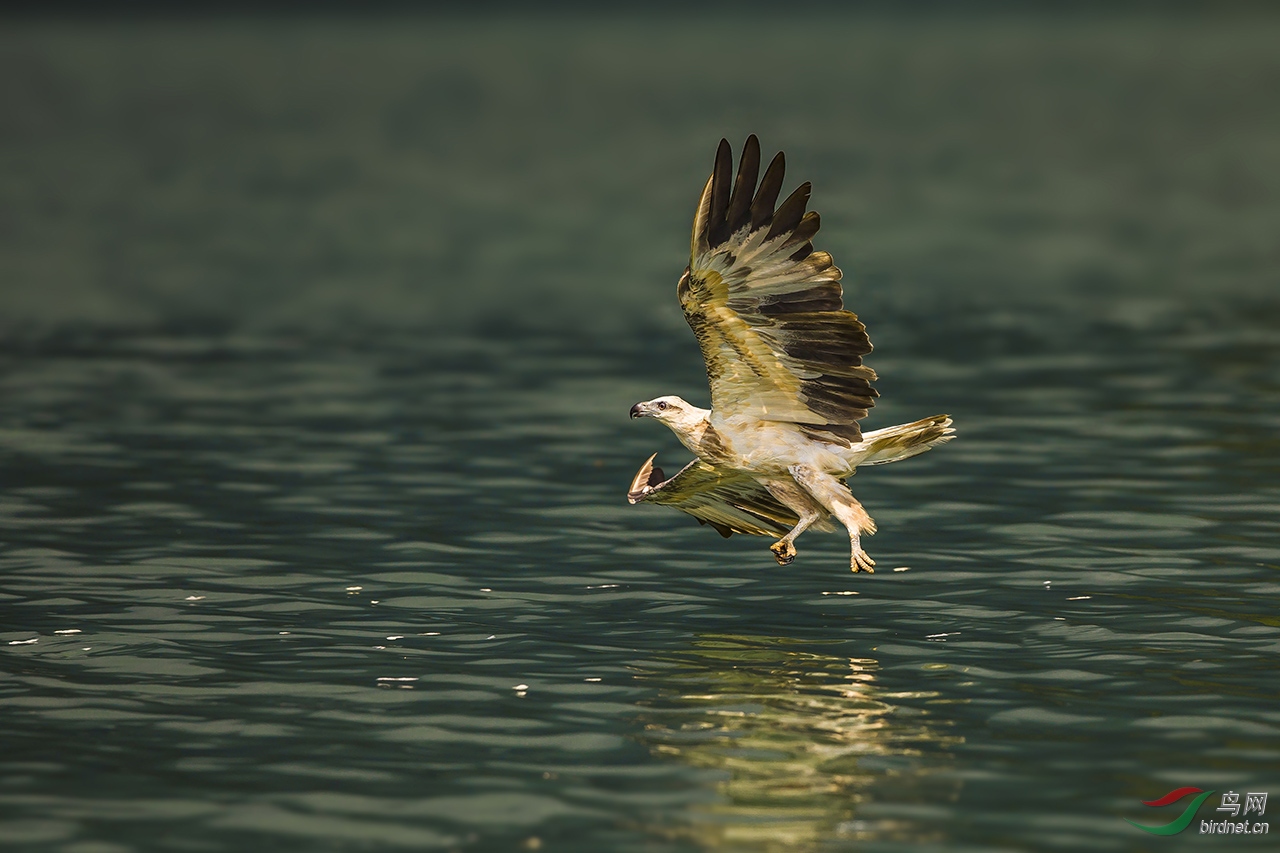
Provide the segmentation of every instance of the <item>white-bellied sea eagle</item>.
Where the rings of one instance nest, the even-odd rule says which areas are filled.
[[[740,533],[781,537],[770,548],[780,565],[792,562],[797,552],[793,541],[810,526],[831,530],[832,515],[849,531],[853,572],[873,572],[874,562],[861,547],[860,534],[875,532],[875,524],[844,482],[859,466],[893,462],[916,455],[952,438],[951,418],[944,414],[863,434],[859,426],[878,394],[871,384],[878,377],[861,359],[873,349],[863,323],[842,305],[841,273],[828,253],[814,250],[811,240],[819,229],[819,214],[805,211],[812,187],[806,181],[775,208],[786,166],[782,152],[775,156],[757,185],[761,154],[755,135],[746,140],[735,179],[729,142],[721,139],[712,173],[697,205],[692,234],[691,261],[677,284],[678,300],[700,346],[710,386],[711,410],[699,408],[674,395],[660,397],[633,405],[630,417],[652,417],[664,423],[697,458],[668,480],[650,457],[637,473],[627,494],[630,503],[650,502],[672,506],[712,526],[724,536]]]

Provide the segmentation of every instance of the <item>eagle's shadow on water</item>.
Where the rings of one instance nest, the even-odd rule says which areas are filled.
[[[948,772],[953,761],[949,749],[964,740],[948,731],[949,723],[931,718],[917,706],[936,694],[928,691],[894,692],[878,684],[878,661],[868,658],[845,658],[823,653],[817,642],[779,637],[706,633],[698,635],[689,649],[660,658],[636,673],[637,681],[657,688],[657,696],[643,703],[637,737],[655,756],[712,773],[715,795],[678,813],[659,816],[646,828],[665,837],[684,840],[702,847],[770,851],[815,849],[833,841],[940,841],[941,834],[891,808],[878,808],[872,818],[862,814],[876,801],[934,809],[959,797],[960,781]]]

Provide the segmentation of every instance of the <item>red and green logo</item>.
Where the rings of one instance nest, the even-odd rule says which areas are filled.
[[[1125,818],[1132,825],[1150,834],[1167,836],[1179,833],[1186,829],[1192,822],[1198,809],[1215,791],[1207,791],[1194,787],[1183,787],[1174,790],[1159,798],[1151,801],[1142,801],[1144,805],[1151,807],[1163,807],[1176,802],[1191,794],[1197,795],[1177,818],[1167,824],[1156,826],[1147,826]]]

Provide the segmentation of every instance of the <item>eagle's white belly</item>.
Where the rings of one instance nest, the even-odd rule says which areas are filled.
[[[792,424],[752,419],[718,419],[712,416],[712,424],[728,457],[721,463],[733,468],[758,474],[785,473],[791,466],[800,465],[842,477],[851,473],[863,455],[861,445],[846,448],[810,438]]]

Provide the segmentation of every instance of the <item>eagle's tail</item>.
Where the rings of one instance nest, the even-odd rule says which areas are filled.
[[[882,429],[863,434],[863,444],[867,449],[866,455],[857,465],[872,465],[889,463],[912,457],[928,450],[934,446],[951,440],[955,431],[951,426],[952,421],[949,415],[940,414],[911,423]]]

